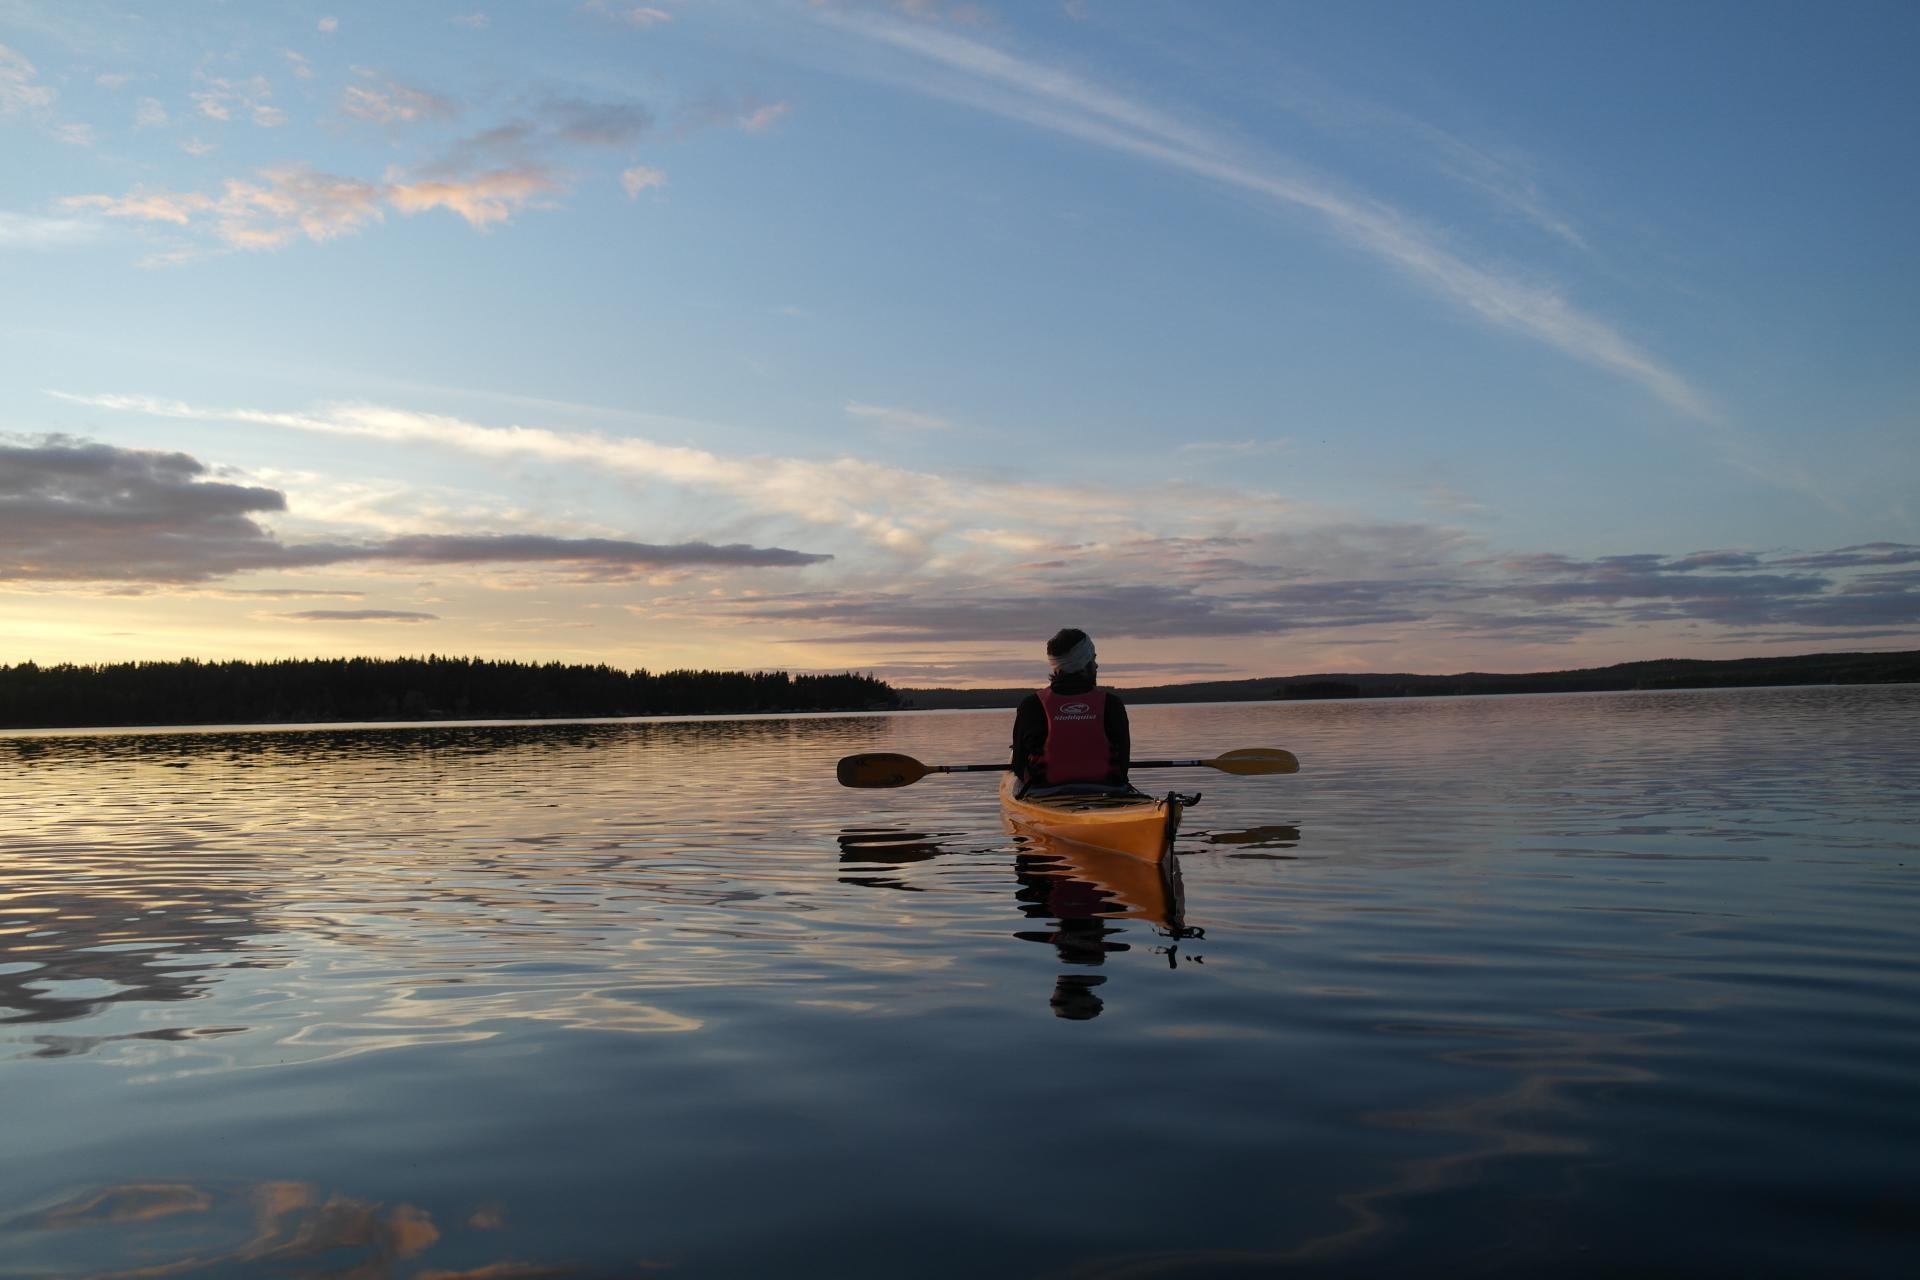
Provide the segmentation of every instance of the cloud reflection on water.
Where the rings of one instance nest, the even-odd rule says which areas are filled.
[[[501,1230],[507,1222],[499,1204],[476,1205],[459,1228],[443,1228],[430,1213],[409,1203],[390,1204],[324,1191],[310,1182],[283,1180],[247,1184],[125,1183],[80,1193],[51,1206],[0,1223],[0,1231],[16,1243],[22,1257],[89,1258],[91,1280],[129,1280],[235,1271],[244,1274],[297,1274],[315,1280],[525,1280],[596,1274],[571,1265],[507,1259],[449,1269],[430,1265],[426,1255],[448,1242],[467,1255],[489,1252],[462,1235]],[[637,1261],[631,1272],[661,1270],[661,1263]]]

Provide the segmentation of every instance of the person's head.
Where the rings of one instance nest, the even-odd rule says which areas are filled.
[[[1056,633],[1046,644],[1051,675],[1055,677],[1083,672],[1091,678],[1097,667],[1095,648],[1091,638],[1082,630],[1075,628],[1064,628]]]

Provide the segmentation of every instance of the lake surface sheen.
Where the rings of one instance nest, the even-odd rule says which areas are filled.
[[[886,749],[941,763],[1002,759],[1011,713],[0,736],[0,1276],[1046,1276],[1090,1280],[1275,1274],[1914,1275],[1920,1221],[1920,686],[1133,708],[1137,755],[1176,756],[1283,745],[1304,762],[1292,778],[1143,771],[1140,782],[1206,792],[1179,840],[1179,883],[1018,845],[1001,827],[991,774],[934,777],[902,791],[847,791],[832,778],[838,755]]]

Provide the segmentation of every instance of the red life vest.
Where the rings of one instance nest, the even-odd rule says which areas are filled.
[[[1035,758],[1049,784],[1106,781],[1111,771],[1111,751],[1105,728],[1106,694],[1098,689],[1065,696],[1044,688],[1038,692],[1047,723],[1047,738]]]

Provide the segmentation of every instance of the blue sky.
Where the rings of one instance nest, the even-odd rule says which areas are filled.
[[[1414,5],[844,2],[129,4],[0,2],[0,661],[435,652],[677,667],[865,668],[906,683],[1003,683],[1035,675],[1040,640],[1063,624],[1093,631],[1116,683],[1342,670],[1506,670],[1920,644],[1920,269],[1912,229],[1920,212],[1920,11],[1909,5]]]

